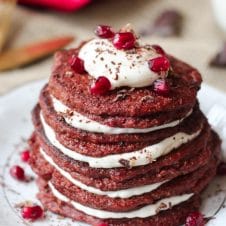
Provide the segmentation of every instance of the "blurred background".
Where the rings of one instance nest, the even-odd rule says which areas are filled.
[[[30,81],[46,78],[50,76],[52,62],[52,57],[45,57],[51,55],[56,49],[66,46],[66,48],[75,47],[82,40],[90,38],[95,35],[93,32],[97,24],[106,24],[118,29],[128,23],[132,24],[135,30],[145,42],[161,45],[168,52],[188,62],[199,69],[203,76],[204,81],[210,85],[225,92],[226,92],[226,44],[224,44],[226,39],[226,0],[118,0],[29,0],[20,0],[17,2],[14,0],[0,0],[0,95],[5,93],[20,85],[28,83]]]

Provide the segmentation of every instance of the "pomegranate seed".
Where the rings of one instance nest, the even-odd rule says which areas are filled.
[[[152,70],[154,72],[161,74],[164,72],[168,72],[168,71],[170,67],[170,63],[166,56],[161,56],[150,60],[148,61],[150,70]]]
[[[218,166],[217,171],[217,175],[226,175],[226,162],[221,162]]]
[[[116,33],[113,39],[113,45],[118,49],[128,50],[131,49],[135,47],[136,38],[132,32],[119,32],[121,33]]]
[[[104,76],[100,76],[91,87],[91,93],[95,95],[103,95],[107,93],[110,89],[111,88],[111,84],[109,80],[105,77]]]
[[[84,74],[85,73],[84,62],[83,60],[78,57],[73,55],[69,60],[69,63],[72,69],[76,72],[80,74]]]
[[[151,46],[158,54],[165,55],[165,51],[162,49],[163,48],[158,45],[153,45]]]
[[[205,224],[204,216],[199,212],[194,212],[190,214],[189,215],[186,219],[186,221],[185,226],[204,226]]]
[[[36,205],[34,206],[27,206],[23,207],[22,212],[21,211],[22,216],[24,219],[37,220],[37,219],[42,217],[43,215],[43,210],[40,206]]]
[[[114,35],[115,34],[113,30],[112,31],[112,27],[105,25],[98,25],[95,31],[95,33],[98,37],[105,38],[112,38]]]
[[[20,156],[22,161],[24,162],[28,162],[28,161],[30,157],[30,151],[26,150],[22,152]]]
[[[16,165],[14,166],[10,169],[10,172],[11,176],[18,180],[23,181],[21,180],[25,180],[25,176],[23,168],[22,168],[19,166]]]
[[[167,81],[162,79],[162,81],[160,78],[158,81],[157,79],[154,83],[154,91],[158,94],[163,96],[167,96],[168,95],[170,91],[170,87]]]

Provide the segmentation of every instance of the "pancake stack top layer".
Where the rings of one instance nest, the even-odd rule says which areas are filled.
[[[210,128],[206,119],[199,108],[196,95],[201,83],[201,77],[198,71],[185,63],[165,53],[160,46],[152,45],[142,45],[131,30],[125,29],[116,34],[108,27],[99,27],[97,31],[99,37],[82,44],[79,48],[58,52],[55,56],[55,61],[50,81],[42,90],[39,101],[33,112],[33,121],[36,129],[30,140],[32,152],[30,164],[39,177],[38,182],[40,190],[39,197],[45,207],[50,210],[59,214],[95,225],[101,224],[126,226],[127,225],[169,225],[176,226],[184,222],[187,215],[199,207],[200,192],[205,188],[214,176],[218,162],[220,141],[218,137]]]

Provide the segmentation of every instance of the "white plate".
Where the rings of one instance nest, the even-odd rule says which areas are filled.
[[[0,203],[0,226],[11,226],[28,225],[32,224],[34,226],[66,226],[70,225],[77,226],[84,226],[85,224],[73,222],[68,219],[61,219],[57,216],[49,212],[44,220],[38,221],[32,223],[26,222],[20,217],[20,211],[14,206],[17,204],[29,200],[38,203],[38,201],[35,196],[37,190],[35,182],[26,183],[18,182],[10,177],[9,172],[9,167],[14,164],[18,164],[25,167],[26,173],[30,175],[34,175],[27,164],[22,163],[19,158],[19,152],[23,150],[26,146],[26,141],[33,130],[31,120],[30,113],[38,98],[41,87],[44,85],[45,81],[39,81],[24,86],[4,96],[0,97],[0,178]],[[210,226],[225,226],[226,207],[224,209],[226,195],[226,191],[218,191],[221,190],[226,190],[226,181],[224,176],[220,178],[216,178],[209,188],[204,198],[204,203],[202,207],[203,212],[208,216],[215,215],[214,219],[210,220],[208,224]],[[226,95],[208,86],[203,85],[199,95],[202,110],[207,114],[213,105],[218,104],[226,106]]]

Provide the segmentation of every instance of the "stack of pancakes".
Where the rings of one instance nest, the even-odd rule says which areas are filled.
[[[94,225],[105,223],[106,225],[131,226],[153,225],[158,226],[178,226],[184,222],[188,214],[198,209],[200,205],[200,194],[214,177],[219,159],[220,139],[211,129],[205,117],[199,108],[196,96],[201,83],[201,77],[197,70],[173,57],[168,55],[172,69],[168,77],[171,89],[168,96],[158,95],[151,87],[133,88],[124,87],[110,91],[107,95],[99,96],[90,94],[90,86],[93,78],[87,74],[81,75],[72,70],[68,62],[71,56],[78,54],[79,48],[71,50],[58,52],[55,57],[55,61],[50,81],[41,91],[39,102],[32,112],[35,130],[30,140],[31,154],[30,165],[38,176],[38,183],[40,191],[38,196],[45,208],[58,214]]]

